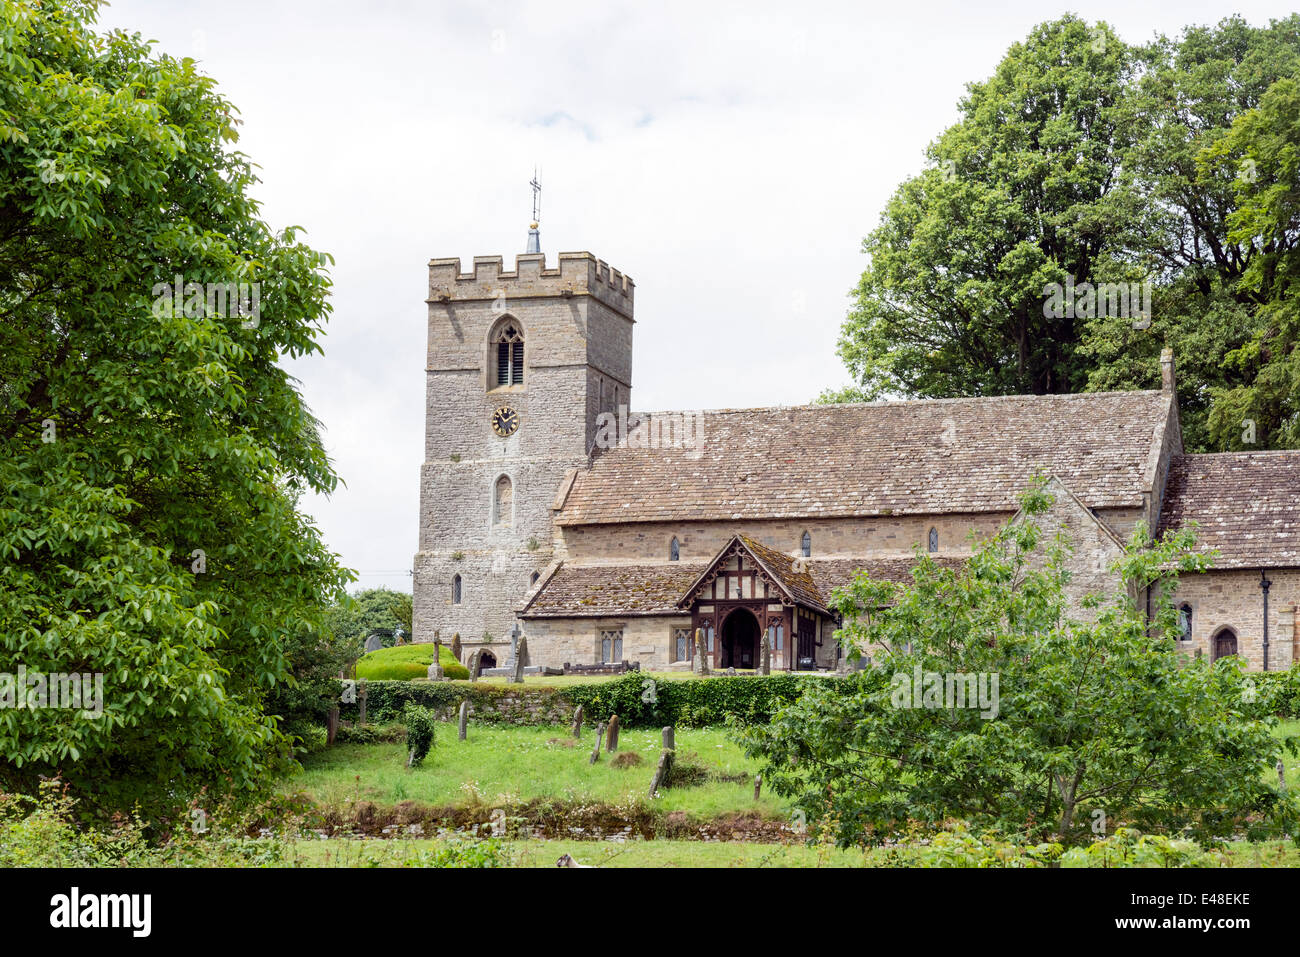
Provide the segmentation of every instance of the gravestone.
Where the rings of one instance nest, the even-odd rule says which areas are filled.
[[[527,648],[526,637],[520,637],[517,644],[513,670],[510,679],[511,683],[524,684],[524,670],[526,666],[527,658]]]
[[[459,662],[461,661],[462,649],[461,639],[459,633],[455,633],[453,636],[450,647],[451,652],[454,658]]]
[[[1276,768],[1278,775],[1279,789],[1284,795],[1286,791],[1285,766],[1283,760],[1279,759],[1276,764]]]
[[[363,678],[358,681],[357,696],[359,711],[359,724],[364,726],[366,722],[368,692],[366,679]]]
[[[482,665],[482,650],[480,649],[472,653],[470,667],[470,678],[472,682],[476,682],[480,676]]]
[[[469,708],[469,704],[468,700],[463,700],[460,706],[459,713],[458,734],[459,740],[463,741],[467,739],[467,727]]]
[[[667,786],[674,758],[674,751],[665,749],[662,753],[651,783],[648,794],[649,798],[653,799],[660,788]]]
[[[445,680],[443,669],[439,662],[435,661],[428,666],[427,673],[427,677],[429,681],[441,681]]]
[[[373,634],[368,636],[365,642],[364,649],[365,653],[369,653],[381,649],[383,645],[381,636],[377,634]]]
[[[578,705],[574,715],[572,727],[572,736],[576,739],[580,738],[584,715],[584,710],[582,705]]]
[[[603,722],[597,725],[595,746],[590,758],[589,764],[594,764],[598,762],[602,746],[606,726]]]
[[[700,675],[709,675],[708,652],[703,629],[697,628],[695,632],[695,645],[696,649],[695,662],[695,672]]]
[[[619,719],[617,714],[612,715],[607,727],[607,737],[606,750],[610,753],[617,752],[619,731]]]
[[[762,779],[761,775],[756,775],[754,781],[754,800],[758,801],[760,798]]]
[[[763,635],[760,653],[760,660],[759,673],[763,675],[770,675],[771,671],[771,654],[772,652],[770,635],[766,633]]]
[[[662,746],[664,750],[675,750],[675,733],[673,727],[669,726],[662,729]]]

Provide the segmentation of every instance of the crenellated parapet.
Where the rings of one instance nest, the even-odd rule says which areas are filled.
[[[547,268],[544,253],[516,255],[514,270],[505,270],[502,256],[474,256],[472,272],[462,272],[460,258],[432,259],[429,263],[429,293],[427,301],[431,304],[505,299],[590,296],[630,319],[633,313],[634,285],[632,279],[588,252],[560,252],[557,267]]]

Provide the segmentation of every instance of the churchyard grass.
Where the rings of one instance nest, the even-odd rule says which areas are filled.
[[[503,841],[504,854],[513,867],[553,867],[560,856],[567,853],[584,865],[619,868],[650,867],[845,867],[881,866],[885,852],[881,850],[840,849],[816,844],[764,844],[721,841],[663,840],[630,840],[625,842],[558,840]],[[440,844],[435,840],[369,840],[333,839],[295,842],[286,856],[286,865],[309,867],[406,866],[418,864],[420,853],[428,854]],[[1300,867],[1300,849],[1288,842],[1252,843],[1233,842],[1218,859],[1228,867]]]
[[[521,727],[475,725],[471,718],[468,741],[458,741],[454,722],[438,722],[435,746],[419,768],[406,769],[404,744],[339,744],[304,758],[304,771],[281,782],[282,791],[308,793],[318,805],[342,806],[364,800],[388,806],[410,800],[433,806],[516,805],[539,799],[617,804],[647,801],[647,791],[662,747],[659,730],[622,729],[616,755],[602,751],[598,764],[588,764],[596,731],[587,725],[580,739],[573,739],[567,726]],[[753,797],[753,778],[757,770],[723,729],[677,729],[677,752],[681,761],[692,755],[713,773],[737,776],[736,781],[709,780],[694,786],[663,790],[652,806],[665,812],[684,811],[699,818],[739,811],[758,811],[768,817],[784,817],[784,803],[765,791],[757,802]],[[642,764],[626,768],[613,767],[615,756],[628,753],[640,754]]]

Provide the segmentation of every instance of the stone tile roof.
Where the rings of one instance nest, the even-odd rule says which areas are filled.
[[[1183,527],[1194,520],[1200,526],[1195,530],[1199,548],[1220,550],[1214,568],[1300,567],[1300,451],[1188,454],[1172,460],[1160,522],[1161,531]]]
[[[714,563],[673,562],[653,564],[580,566],[562,563],[521,611],[520,618],[672,616],[686,613],[679,605],[696,581],[710,569]],[[795,572],[795,558],[743,537],[743,541],[768,572],[801,603],[818,610],[826,611],[833,588],[850,583],[857,569],[865,569],[875,578],[902,583],[911,582],[912,558],[807,558],[807,572]],[[959,567],[965,559],[936,556],[936,561],[948,567]],[[725,555],[731,543],[719,553]]]
[[[681,615],[677,602],[695,580],[708,567],[707,563],[671,562],[652,564],[582,566],[563,563],[520,612],[521,618]]]
[[[1153,451],[1169,410],[1169,393],[1140,391],[728,410],[694,413],[699,441],[684,448],[635,449],[630,442],[596,454],[589,469],[580,470],[556,519],[561,524],[702,520],[729,520],[868,515],[1016,511],[1018,496],[1038,472],[1058,475],[1090,508],[1140,506]],[[679,417],[693,413],[659,413]]]

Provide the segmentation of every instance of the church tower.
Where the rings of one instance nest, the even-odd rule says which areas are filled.
[[[587,252],[559,253],[557,265],[548,269],[543,252],[517,255],[513,271],[505,269],[502,257],[474,257],[472,272],[461,272],[460,259],[434,259],[429,262],[426,430],[421,482],[419,549],[414,562],[414,629],[416,641],[449,640],[459,632],[465,652],[486,647],[503,666],[509,653],[514,613],[555,555],[553,505],[568,471],[588,465],[599,414],[629,405],[633,333],[633,282]],[[530,233],[530,247],[537,247],[536,222]]]

